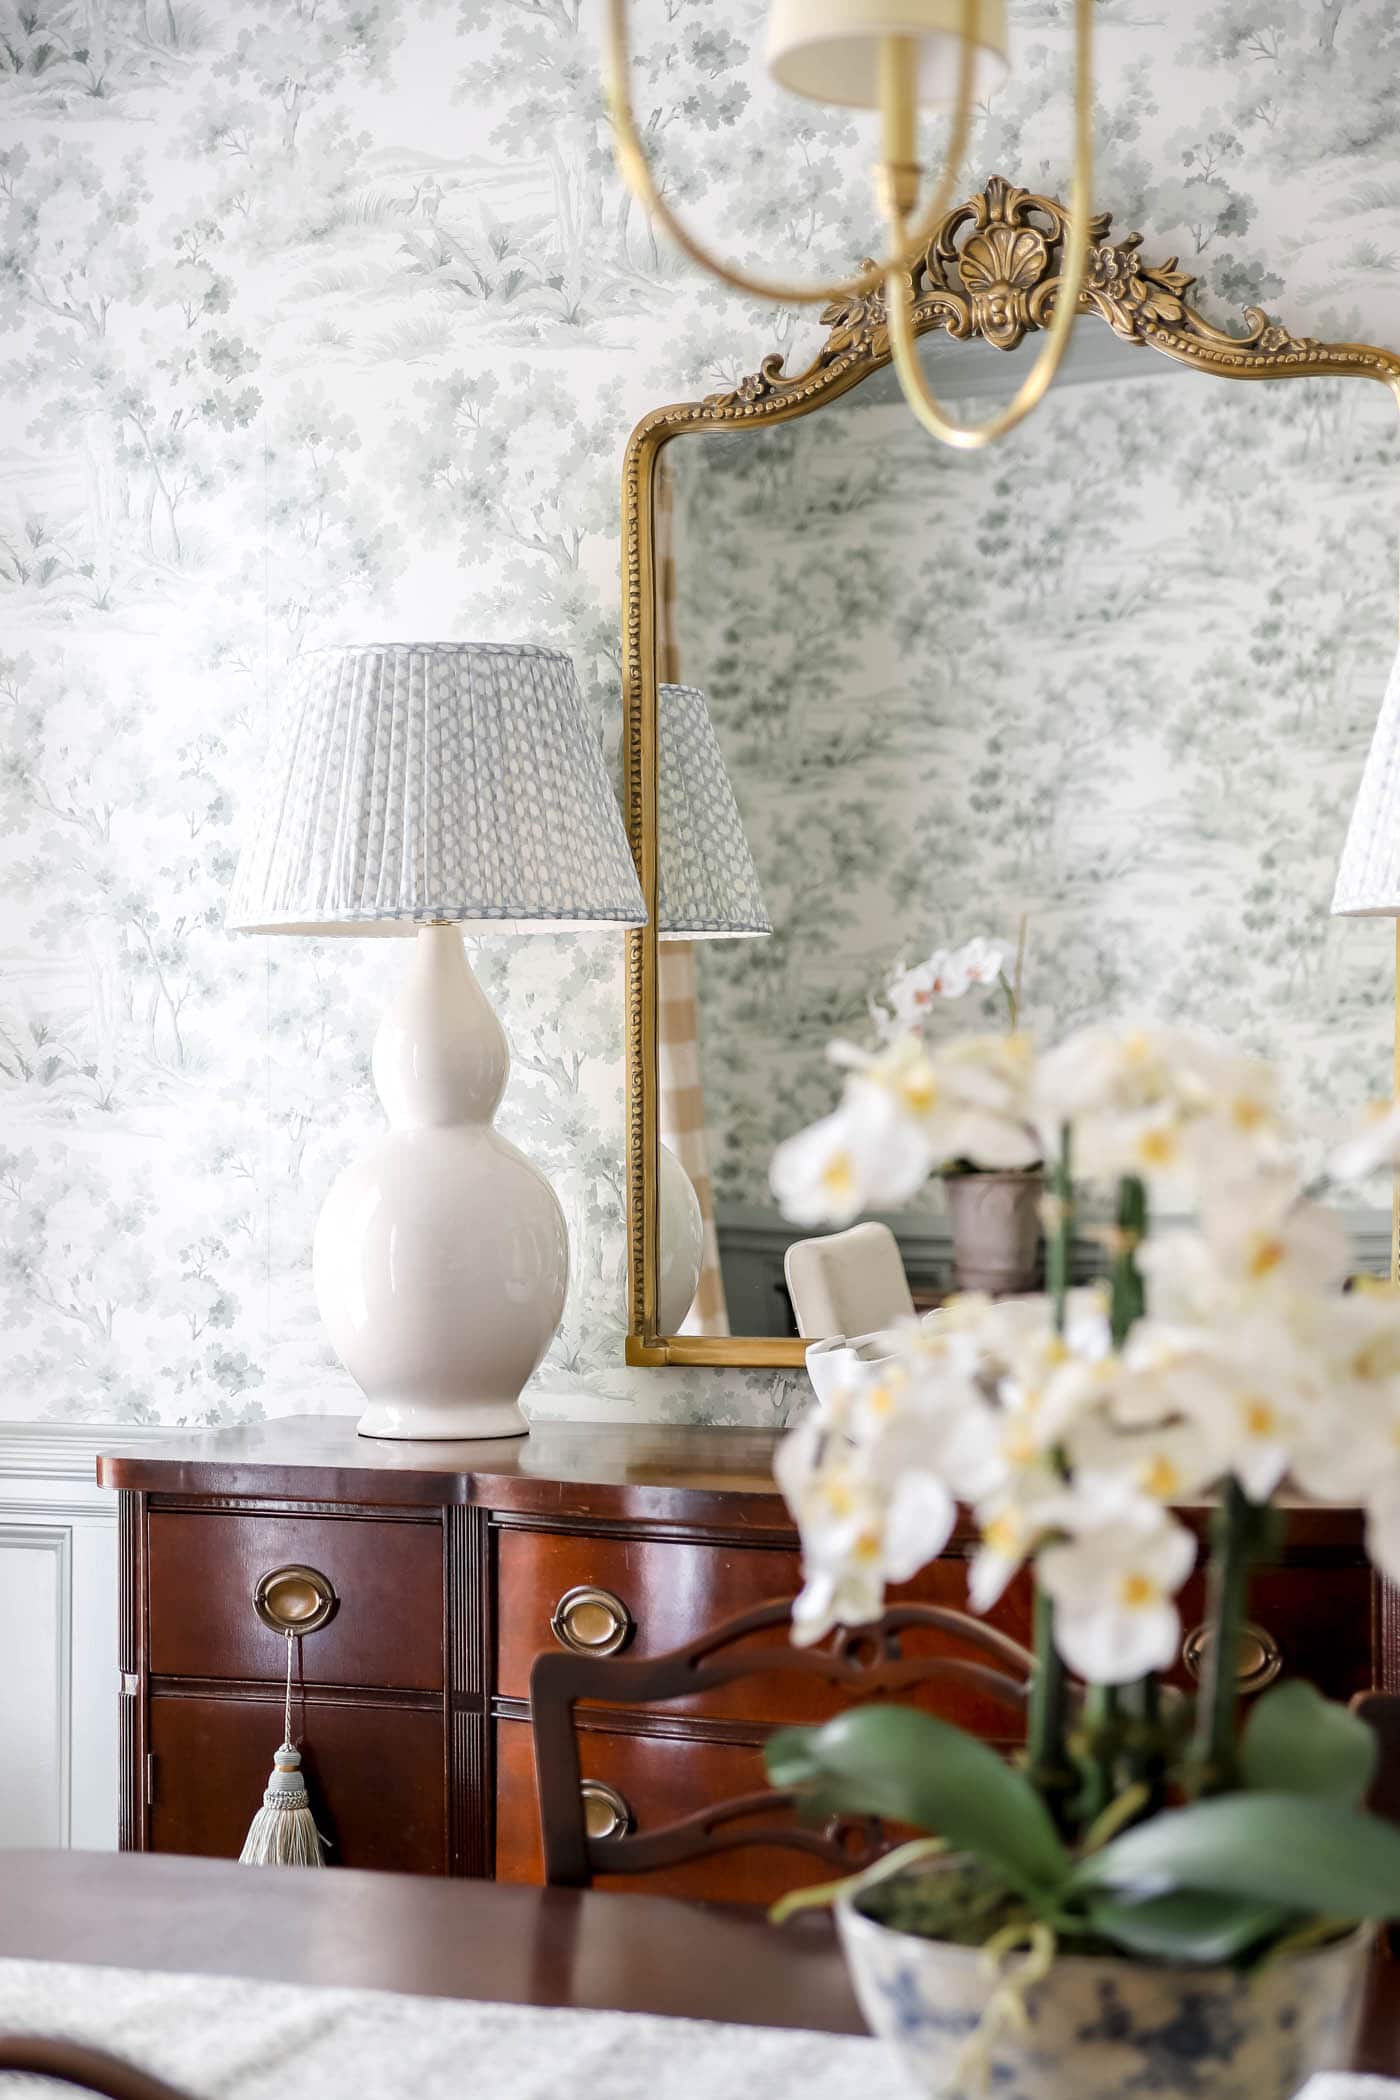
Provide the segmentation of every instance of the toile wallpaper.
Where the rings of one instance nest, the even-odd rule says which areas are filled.
[[[243,802],[291,659],[317,643],[388,638],[530,640],[569,647],[605,742],[617,739],[617,475],[626,431],[646,407],[723,387],[804,332],[695,279],[651,235],[614,180],[598,97],[592,0],[0,0],[0,1339],[4,1417],[234,1422],[262,1411],[353,1408],[354,1394],[320,1338],[308,1276],[311,1226],[324,1186],[376,1121],[367,1049],[399,952],[389,944],[235,940],[220,924]],[[1301,329],[1400,342],[1399,19],[1385,0],[1101,0],[1098,201],[1199,271],[1214,312],[1261,298]],[[554,1176],[574,1230],[575,1278],[563,1332],[533,1400],[539,1413],[763,1421],[789,1404],[784,1379],[624,1370],[621,952],[615,938],[482,942],[480,966],[516,1047],[504,1125]],[[762,0],[636,0],[640,106],[672,194],[750,259],[827,272],[869,248],[868,143],[858,122],[770,95],[753,61]],[[1017,66],[980,126],[971,168],[1058,189],[1065,169],[1066,0],[1019,0]]]
[[[873,1041],[868,1005],[894,967],[983,932],[1027,940],[1024,992],[1028,1024],[1046,1041],[1105,1013],[1177,1019],[1218,1029],[1281,1066],[1300,1128],[1320,1135],[1384,1084],[1392,1026],[1389,924],[1329,917],[1340,849],[1394,650],[1400,511],[1400,426],[1384,389],[1337,379],[1237,388],[1181,371],[1082,323],[1099,378],[1055,387],[1012,447],[968,455],[931,446],[901,404],[862,407],[859,393],[813,419],[739,437],[699,436],[675,448],[677,623],[683,673],[704,685],[775,925],[772,938],[698,947],[702,1065],[716,1202],[752,1218],[768,1208],[768,1165],[777,1141],[830,1110],[840,1086],[825,1051],[833,1036]],[[946,1028],[1005,1025],[1000,1001],[974,994],[934,1016]],[[956,348],[939,363],[942,390],[989,354]]]

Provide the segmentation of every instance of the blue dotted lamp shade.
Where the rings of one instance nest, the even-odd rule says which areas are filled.
[[[731,785],[702,692],[692,687],[666,683],[659,688],[658,734],[658,932],[661,939],[771,935],[772,928]]]
[[[1400,917],[1400,655],[1391,672],[1347,834],[1332,904],[1332,915]]]
[[[539,931],[602,922],[631,927],[646,923],[645,907],[612,787],[583,710],[571,660],[561,652],[525,645],[409,644],[322,649],[299,659],[280,732],[270,754],[228,903],[229,928],[264,933],[408,935],[426,920],[477,922],[513,931]]]

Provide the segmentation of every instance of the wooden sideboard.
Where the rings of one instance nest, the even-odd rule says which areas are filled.
[[[260,1580],[284,1568],[314,1570],[334,1594],[330,1618],[303,1639],[305,1766],[333,1864],[536,1883],[543,1877],[527,1698],[532,1658],[556,1643],[657,1654],[756,1603],[794,1594],[800,1576],[795,1532],[770,1476],[774,1437],[760,1431],[585,1425],[543,1427],[510,1442],[419,1445],[358,1439],[351,1418],[293,1418],[238,1431],[183,1435],[99,1458],[98,1480],[120,1492],[121,1843],[125,1849],[236,1858],[280,1739],[286,1640],[260,1620],[253,1602]],[[1366,1566],[1356,1511],[1292,1509],[1285,1546],[1255,1582],[1254,1682],[1301,1674],[1339,1698],[1374,1683],[1400,1689],[1400,1613]],[[761,1747],[773,1724],[814,1717],[810,1693],[750,1682],[679,1709],[601,1709],[581,1715],[584,1784],[614,1790],[641,1829],[761,1784]],[[791,1856],[752,1853],[649,1877],[651,1889],[761,1901],[796,1879]],[[964,1605],[966,1537],[900,1595]],[[995,1738],[1002,1717],[944,1689],[938,1709]],[[1026,1641],[1029,1595],[1021,1582],[1002,1601],[993,1622]],[[1203,1613],[1199,1573],[1182,1598],[1187,1644]]]

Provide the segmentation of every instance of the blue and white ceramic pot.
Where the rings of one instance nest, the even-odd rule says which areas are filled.
[[[976,2042],[995,1984],[980,1950],[912,1936],[863,1917],[848,1900],[837,1905],[839,1930],[861,2008],[873,2033],[897,2051],[916,2091],[934,2100],[1095,2100],[1290,2100],[1315,2071],[1345,2068],[1351,2059],[1371,1945],[1368,1929],[1265,1968],[1253,1979],[1229,1968],[1168,1967],[1110,1957],[1060,1954],[1047,1976],[1024,1992],[1025,2024],[993,2023],[983,2051]]]

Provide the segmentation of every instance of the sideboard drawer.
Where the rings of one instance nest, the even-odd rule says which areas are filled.
[[[157,1676],[246,1680],[279,1679],[286,1670],[286,1638],[263,1624],[253,1608],[258,1579],[288,1565],[310,1566],[329,1579],[336,1605],[329,1621],[301,1641],[306,1683],[432,1691],[443,1688],[443,1534],[440,1520],[386,1520],[155,1510],[148,1518],[150,1671]]]
[[[602,1781],[622,1797],[640,1830],[669,1824],[693,1812],[763,1789],[767,1785],[761,1747],[584,1729],[578,1738],[583,1779]],[[597,1878],[596,1887],[758,1905],[771,1903],[789,1889],[833,1879],[831,1864],[798,1851],[753,1845],[644,1875],[605,1875]],[[527,1723],[505,1720],[497,1724],[496,1879],[537,1884],[545,1880],[530,1728]],[[792,1817],[776,1813],[763,1821],[791,1823]]]
[[[553,1625],[571,1596],[587,1592],[581,1631],[591,1637],[608,1635],[609,1618],[620,1618],[625,1636],[615,1650],[622,1657],[647,1658],[690,1642],[702,1631],[763,1603],[794,1596],[801,1583],[800,1558],[796,1551],[682,1542],[590,1538],[510,1530],[501,1534],[498,1610],[498,1692],[506,1697],[527,1698],[530,1667],[537,1654],[566,1645]],[[770,1671],[697,1696],[665,1702],[666,1713],[768,1725],[819,1721],[849,1705],[851,1694],[814,1677]],[[1021,1740],[1023,1730],[1016,1711],[993,1697],[936,1680],[904,1696],[987,1738],[1010,1743]],[[936,1562],[892,1596],[965,1610],[967,1569],[962,1559]],[[942,1633],[913,1628],[903,1639],[906,1655],[939,1654],[986,1661],[982,1652]],[[1029,1634],[1029,1594],[1024,1584],[1015,1586],[990,1616],[990,1623],[1022,1642]],[[758,1644],[787,1649],[787,1634],[781,1628],[755,1638]]]
[[[330,1842],[326,1865],[432,1874],[449,1872],[443,1726],[440,1713],[404,1707],[322,1703],[307,1701],[303,1763],[317,1827]],[[245,1700],[166,1693],[151,1698],[149,1843],[152,1850],[236,1860],[262,1798],[282,1730],[282,1705],[275,1697]]]

